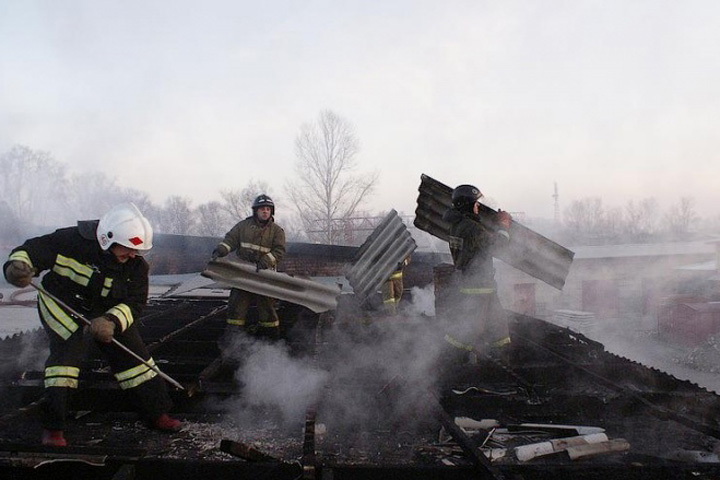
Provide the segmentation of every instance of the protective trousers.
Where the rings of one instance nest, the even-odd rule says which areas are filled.
[[[171,402],[164,381],[151,369],[115,345],[95,342],[89,334],[85,336],[83,328],[78,328],[65,340],[50,327],[41,314],[41,320],[49,340],[50,353],[45,364],[45,401],[42,421],[44,428],[51,430],[65,430],[71,397],[78,387],[81,364],[93,344],[97,346],[107,359],[111,369],[122,390],[127,392],[134,410],[139,412],[143,420],[152,421],[171,408]],[[135,325],[131,325],[127,330],[115,336],[117,340],[152,365],[154,361],[150,356]]]
[[[397,315],[397,309],[403,293],[403,282],[402,271],[394,274],[384,283],[382,287],[383,305],[386,312],[391,315]]]
[[[232,288],[228,303],[227,324],[231,327],[237,327],[251,334],[273,338],[279,338],[280,323],[279,318],[275,309],[275,299],[255,294],[243,290]],[[257,321],[251,321],[248,317],[248,312],[253,302],[257,308],[258,317]]]
[[[498,351],[510,343],[509,329],[505,312],[498,298],[494,288],[477,288],[461,287],[455,292],[456,305],[453,311],[453,318],[450,324],[445,340],[454,347],[470,351],[477,349],[485,352],[492,351]]]

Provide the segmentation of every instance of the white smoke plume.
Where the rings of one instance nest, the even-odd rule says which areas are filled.
[[[288,347],[282,342],[273,344],[261,339],[255,339],[239,333],[224,351],[224,355],[232,361],[240,362],[234,379],[242,385],[242,403],[232,402],[227,406],[236,420],[244,416],[244,409],[254,410],[260,409],[271,413],[279,418],[280,424],[289,425],[301,421],[308,406],[312,404],[322,392],[322,387],[326,381],[328,373],[315,366],[306,358],[291,357]]]
[[[432,286],[424,289],[413,289],[411,303],[399,317],[358,318],[354,321],[326,328],[320,347],[322,352],[316,365],[311,358],[290,356],[288,347],[283,343],[272,344],[245,336],[238,336],[223,352],[240,363],[234,378],[243,385],[241,397],[225,404],[231,418],[238,423],[255,418],[259,407],[264,409],[260,416],[279,412],[281,422],[287,426],[299,425],[308,408],[317,409],[319,421],[327,424],[337,432],[350,432],[358,426],[416,416],[419,410],[431,407],[421,398],[437,390],[440,375],[437,369],[437,359],[442,347],[442,330],[430,316],[433,312],[434,297]]]

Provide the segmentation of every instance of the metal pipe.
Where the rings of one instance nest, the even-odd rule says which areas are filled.
[[[161,371],[156,365],[152,365],[113,337],[111,342],[139,361],[147,367],[154,371],[160,376],[174,386],[181,390],[185,390],[182,385],[171,377]],[[70,313],[88,326],[90,326],[91,322],[81,314],[42,287],[31,281],[30,285],[44,295],[46,295],[53,300]]]

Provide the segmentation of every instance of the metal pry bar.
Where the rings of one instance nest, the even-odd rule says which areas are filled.
[[[113,337],[112,342],[117,346],[149,368],[171,384],[181,390],[185,390],[182,385],[171,377],[164,373],[156,366],[149,363],[141,357]],[[31,281],[30,285],[42,294],[47,296],[53,300],[78,319],[90,327],[91,322],[81,314],[52,294],[48,292],[42,287]]]

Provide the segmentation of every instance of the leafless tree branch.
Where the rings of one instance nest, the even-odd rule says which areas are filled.
[[[316,122],[302,126],[295,142],[297,180],[288,184],[289,195],[297,210],[299,218],[311,239],[331,244],[339,242],[339,233],[333,229],[333,221],[351,216],[372,191],[377,182],[378,174],[356,175],[354,173],[360,148],[353,126],[347,121],[332,111],[326,110],[321,112]]]

